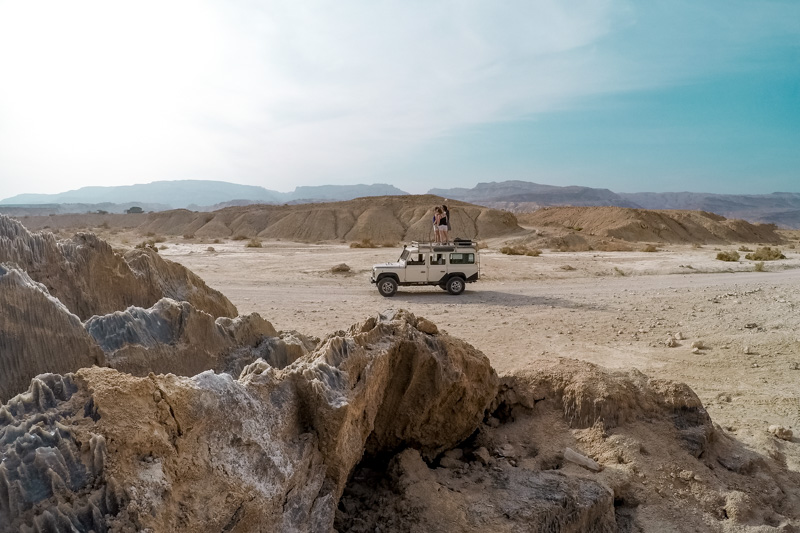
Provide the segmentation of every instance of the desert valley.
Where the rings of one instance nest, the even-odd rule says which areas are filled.
[[[383,298],[369,280],[373,264],[397,260],[404,242],[430,240],[430,210],[444,198],[425,195],[368,198],[315,204],[231,207],[211,212],[180,210],[133,214],[0,215],[0,433],[0,531],[328,531],[381,532],[653,531],[788,532],[800,529],[800,232],[696,211],[660,211],[615,207],[549,207],[522,214],[451,200],[453,236],[474,239],[480,246],[480,279],[457,297],[435,287],[402,287],[392,298]]]

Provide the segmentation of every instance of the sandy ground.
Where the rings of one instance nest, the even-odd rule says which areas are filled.
[[[776,423],[800,431],[800,252],[783,247],[788,259],[765,264],[765,272],[753,272],[753,261],[728,263],[715,260],[717,248],[670,247],[658,252],[544,252],[540,257],[506,256],[490,248],[482,251],[481,279],[460,296],[451,296],[437,288],[402,287],[393,298],[383,298],[369,281],[372,264],[396,259],[399,248],[353,249],[341,244],[310,245],[284,242],[265,242],[263,248],[245,248],[242,242],[229,241],[221,244],[168,243],[161,255],[185,265],[231,299],[242,313],[257,311],[280,329],[292,329],[320,337],[389,308],[404,308],[434,321],[440,328],[473,344],[487,355],[501,375],[524,366],[538,357],[566,356],[590,361],[611,368],[637,368],[649,376],[685,381],[698,393],[715,421],[744,441]],[[330,268],[344,262],[352,268],[350,274],[332,274]],[[677,347],[668,347],[664,342],[679,331],[684,338]],[[699,340],[707,347],[692,354],[692,343]]]

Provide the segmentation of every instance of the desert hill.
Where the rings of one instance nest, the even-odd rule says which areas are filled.
[[[133,215],[63,215],[23,218],[24,225],[32,229],[65,229],[105,227],[137,230],[142,234],[173,236],[193,235],[204,238],[265,238],[311,242],[341,240],[353,242],[369,240],[375,243],[395,243],[412,240],[432,240],[432,207],[445,203],[444,198],[428,195],[408,195],[358,198],[350,201],[291,205],[255,205],[227,208],[210,213],[179,210]],[[522,231],[513,214],[453,200],[448,206],[451,212],[452,237],[473,238],[487,238],[517,234]]]
[[[174,211],[150,214],[146,222],[139,227],[140,231],[169,235],[193,234],[199,237],[232,237],[236,236],[270,238],[312,242],[330,240],[361,241],[367,239],[377,243],[388,242],[393,243],[412,240],[430,240],[432,232],[432,210],[435,205],[441,205],[445,199],[433,196],[384,196],[371,198],[361,198],[344,202],[279,206],[251,206],[225,209],[212,213],[196,213],[185,211]],[[512,234],[520,230],[513,214],[478,206],[457,202],[450,205],[453,235],[466,238],[485,238]]]
[[[752,224],[743,220],[729,220],[722,216],[702,211],[650,210],[613,207],[546,207],[534,212],[516,215],[520,223],[536,227],[558,228],[579,234],[586,239],[595,238],[605,239],[612,238],[630,242],[694,243],[781,243],[782,239],[773,224]]]

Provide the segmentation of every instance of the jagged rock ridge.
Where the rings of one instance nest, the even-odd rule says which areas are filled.
[[[149,307],[163,297],[186,301],[216,317],[238,315],[235,306],[219,292],[210,288],[197,276],[182,266],[162,258],[152,250],[133,250],[122,256],[114,252],[109,244],[91,233],[79,233],[69,240],[57,241],[50,232],[30,233],[21,223],[0,214],[0,262],[15,263],[36,281],[45,285],[50,294],[58,298],[71,311],[83,319],[125,309],[130,306]]]

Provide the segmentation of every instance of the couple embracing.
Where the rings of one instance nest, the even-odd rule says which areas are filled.
[[[435,243],[440,244],[445,244],[449,242],[450,219],[449,210],[446,205],[434,207],[433,226]]]

